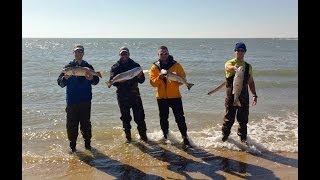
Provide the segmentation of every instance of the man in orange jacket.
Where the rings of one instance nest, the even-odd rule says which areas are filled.
[[[164,139],[167,139],[169,128],[169,124],[168,120],[169,116],[169,108],[172,108],[173,113],[180,132],[182,136],[184,145],[190,146],[187,134],[187,128],[185,120],[182,101],[182,97],[179,88],[179,86],[183,84],[175,81],[168,80],[165,76],[165,74],[161,74],[161,69],[164,69],[174,73],[186,79],[186,75],[182,66],[178,62],[174,60],[173,56],[169,55],[168,47],[164,46],[160,46],[158,49],[158,55],[159,59],[151,65],[150,74],[150,83],[152,86],[157,88],[156,97],[158,105],[159,111],[160,121],[160,125],[164,135]]]

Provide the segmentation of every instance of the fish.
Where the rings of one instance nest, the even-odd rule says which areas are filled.
[[[188,90],[192,89],[190,88],[195,84],[191,83],[188,83],[186,79],[180,76],[173,72],[171,72],[167,70],[163,69],[161,69],[160,73],[165,75],[168,80],[176,81],[184,84],[187,86]]]
[[[95,71],[91,69],[88,67],[75,66],[73,67],[68,67],[63,69],[62,71],[65,75],[74,76],[86,76],[86,73],[87,71],[93,75],[102,78],[102,76],[103,72],[101,71]]]
[[[113,84],[113,83],[131,79],[138,75],[141,71],[145,72],[141,67],[137,67],[132,69],[118,74],[110,80],[105,82],[107,85],[109,89]]]
[[[244,74],[244,70],[243,66],[241,66],[237,68],[233,81],[233,87],[232,94],[234,94],[234,99],[233,106],[237,106],[241,107],[241,104],[239,100],[239,97],[241,93],[243,86]]]
[[[223,83],[218,86],[214,89],[207,93],[207,95],[210,95],[218,91],[224,86],[225,86],[226,82],[225,80]]]

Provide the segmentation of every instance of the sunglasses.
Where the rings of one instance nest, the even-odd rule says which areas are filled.
[[[240,52],[245,52],[245,50],[243,49],[238,49],[235,51]]]
[[[122,56],[127,56],[129,54],[125,52],[120,54]]]
[[[80,53],[83,53],[85,51],[83,50],[79,49],[74,52]]]
[[[160,53],[160,55],[168,55],[168,53]]]

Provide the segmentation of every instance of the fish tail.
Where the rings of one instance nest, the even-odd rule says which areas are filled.
[[[98,71],[97,74],[98,77],[102,78],[102,74],[103,72]]]
[[[108,84],[107,85],[109,89],[112,85],[112,82],[110,81],[108,81],[104,83]]]
[[[233,103],[233,106],[237,106],[237,104],[235,100]]]
[[[192,83],[187,83],[187,87],[189,91],[194,84]]]
[[[150,73],[150,70],[143,70],[143,73]]]

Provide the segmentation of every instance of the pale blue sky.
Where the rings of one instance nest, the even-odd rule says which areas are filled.
[[[22,37],[59,38],[172,38],[251,38],[298,37],[298,0],[190,0],[93,0],[22,0]]]

